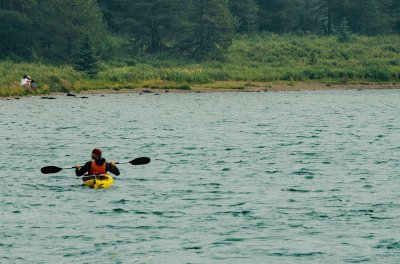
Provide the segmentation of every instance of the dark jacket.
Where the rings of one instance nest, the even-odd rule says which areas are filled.
[[[109,172],[113,173],[115,175],[120,175],[119,169],[115,166],[113,166],[109,163],[103,158],[100,158],[102,159],[96,161],[96,164],[100,166],[104,164],[106,161],[106,171]],[[76,176],[83,176],[84,174],[89,172],[91,168],[91,162],[93,161],[88,161],[84,166],[79,169],[77,169],[75,170]]]

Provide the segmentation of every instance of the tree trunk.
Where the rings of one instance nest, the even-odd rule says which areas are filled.
[[[333,5],[332,1],[334,0],[326,0],[328,1],[327,4],[328,19],[327,24],[327,32],[330,36],[333,32],[332,26],[333,14]]]

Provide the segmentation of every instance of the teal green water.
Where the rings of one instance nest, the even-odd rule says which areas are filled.
[[[37,97],[0,101],[1,186],[0,191],[0,263],[361,263],[400,263],[400,119],[400,90],[355,91],[280,92],[266,93],[159,94],[92,95],[87,99],[60,96],[55,100],[43,100]],[[109,190],[93,190],[84,188],[70,169],[57,174],[42,175],[39,168],[48,165],[67,167],[87,161],[93,147],[101,147],[107,160],[127,161],[140,156],[152,157],[152,162],[144,166],[120,165],[121,174]]]

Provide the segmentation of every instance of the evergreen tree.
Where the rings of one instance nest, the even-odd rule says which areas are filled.
[[[348,21],[345,19],[343,19],[338,29],[337,35],[338,41],[343,43],[344,42],[349,42],[351,34],[350,29],[349,31]]]
[[[61,0],[41,0],[36,11],[33,16],[37,30],[37,35],[40,44],[37,47],[40,56],[48,60],[56,62],[72,62],[75,50],[79,48],[80,43],[84,41],[85,36],[88,36],[97,50],[104,51],[108,40],[108,34],[105,28],[99,8],[95,0],[71,0],[67,1]]]
[[[317,4],[318,8],[318,12],[322,22],[323,22],[324,27],[323,31],[329,35],[333,33],[334,22],[335,12],[336,0],[318,0]]]
[[[326,34],[330,35],[334,33],[339,24],[340,24],[343,19],[341,15],[342,11],[341,9],[343,0],[304,0],[304,9],[302,17],[302,24],[306,31],[309,31],[320,34]]]
[[[17,57],[22,60],[30,59],[35,41],[35,34],[30,14],[37,4],[35,0],[0,0],[0,59],[11,56],[13,58]]]
[[[391,24],[390,17],[387,10],[389,10],[392,0],[354,0],[352,1],[344,1],[343,10],[344,13],[349,22],[349,26],[352,31],[359,34],[372,35],[378,34],[387,33],[391,31]]]
[[[100,69],[98,63],[98,61],[95,49],[93,46],[89,37],[86,37],[83,42],[80,49],[78,54],[77,54],[75,63],[74,67],[77,71],[81,71],[86,73],[92,78],[96,76]]]
[[[29,58],[31,55],[32,39],[30,38],[30,34],[32,27],[29,19],[25,16],[15,11],[8,11],[0,10],[0,59],[10,56],[12,57],[16,56],[22,58]]]
[[[301,7],[301,11],[299,14],[299,28],[301,32],[320,33],[323,31],[323,27],[324,23],[322,15],[320,10],[319,1],[321,0],[304,0]]]
[[[228,6],[228,2],[224,0],[196,0],[194,7],[193,21],[195,25],[190,44],[193,56],[198,59],[220,59],[224,54],[226,50],[231,44],[237,22],[231,13]]]
[[[141,14],[141,25],[148,28],[147,36],[149,41],[148,50],[153,53],[166,49],[179,47],[181,43],[187,40],[191,25],[188,19],[189,19],[190,1],[184,0],[153,0],[148,14]]]
[[[299,29],[300,23],[300,15],[302,8],[303,4],[303,0],[257,0],[260,8],[260,30],[278,33],[284,33],[294,31]]]
[[[182,42],[186,41],[189,35],[191,29],[191,25],[189,21],[189,16],[191,9],[191,2],[186,0],[150,0],[146,1],[138,0],[99,0],[100,4],[106,15],[107,22],[114,32],[128,36],[134,41],[130,42],[139,49],[155,53],[163,50],[174,49],[180,46]]]
[[[37,0],[0,0],[0,10],[16,11],[22,14],[29,15],[31,11],[35,8],[37,4]]]
[[[232,13],[238,20],[238,32],[243,33],[252,32],[258,29],[259,15],[258,17],[259,9],[258,4],[253,0],[229,0],[229,6]]]
[[[389,13],[392,24],[393,32],[400,34],[400,0],[393,0],[393,2],[389,9],[388,13]]]

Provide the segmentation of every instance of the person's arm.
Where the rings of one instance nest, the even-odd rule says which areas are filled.
[[[83,167],[81,167],[78,165],[75,166],[75,171],[77,177],[82,176],[90,170],[91,166],[91,162],[87,162]]]
[[[107,163],[106,168],[106,170],[112,173],[117,176],[121,175],[120,174],[120,173],[119,169],[115,166],[115,162],[114,161],[110,161],[112,162]]]

